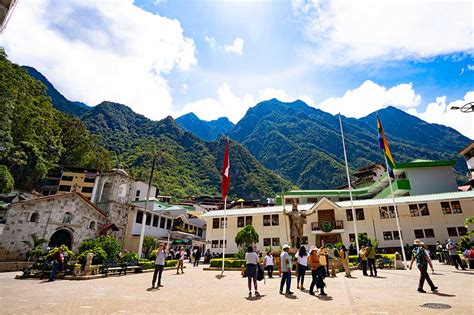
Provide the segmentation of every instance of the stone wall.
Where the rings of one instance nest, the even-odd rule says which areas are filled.
[[[44,238],[49,241],[52,235],[59,230],[63,230],[68,232],[72,239],[72,250],[77,251],[78,247],[83,240],[98,237],[99,225],[106,223],[106,217],[76,193],[48,196],[14,204],[8,210],[6,222],[4,230],[0,238],[0,261],[5,260],[24,260],[26,252],[31,248],[22,241],[32,242],[31,234],[35,234],[39,238]],[[70,222],[63,220],[67,211],[71,216]],[[37,213],[37,219],[32,222],[32,214]]]

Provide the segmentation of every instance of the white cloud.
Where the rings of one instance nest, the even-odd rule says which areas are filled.
[[[318,64],[327,64],[346,65],[356,63],[365,63],[380,60],[398,60],[408,58],[417,59],[458,52],[464,52],[473,53],[472,36],[474,28],[472,11],[473,7],[472,2],[468,0],[446,1],[411,0],[366,0],[350,1],[336,0],[332,1],[318,0],[293,0],[293,13],[300,21],[304,36],[311,44],[311,48],[307,52],[307,56]]]
[[[409,109],[407,112],[431,123],[437,123],[451,127],[471,139],[474,139],[474,118],[472,113],[463,113],[458,110],[451,110],[451,106],[462,106],[469,102],[474,102],[474,91],[470,91],[464,95],[464,100],[456,100],[447,104],[446,101],[446,96],[437,97],[435,102],[428,104],[424,112],[419,112],[414,108]]]
[[[358,118],[363,117],[375,111],[390,105],[403,108],[412,108],[418,106],[421,101],[421,96],[415,93],[411,83],[407,84],[400,84],[388,89],[367,79],[362,85],[355,89],[346,91],[344,95],[340,97],[333,97],[325,100],[316,106],[322,110],[334,114],[340,113],[348,117],[353,117]]]
[[[0,42],[14,62],[32,66],[40,71],[69,99],[78,100],[94,105],[104,100],[119,102],[130,106],[136,111],[154,119],[162,118],[172,111],[172,100],[168,83],[163,75],[175,70],[186,70],[196,64],[194,40],[184,37],[179,21],[166,18],[145,11],[133,5],[133,0],[111,1],[91,1],[73,0],[69,1],[51,0],[38,0],[26,3],[20,1],[6,31],[2,35]]]
[[[474,71],[474,65],[469,64],[468,66],[467,64],[467,69],[471,71]]]
[[[204,37],[204,41],[212,48],[215,49],[217,46],[215,38],[207,35]]]
[[[234,39],[231,45],[224,45],[224,49],[227,53],[232,54],[239,55],[243,55],[244,40],[242,38],[238,37]]]

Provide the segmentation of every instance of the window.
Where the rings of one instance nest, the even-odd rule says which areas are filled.
[[[95,183],[95,177],[85,177],[84,180],[85,183]]]
[[[219,229],[220,227],[220,223],[218,222],[220,222],[219,218],[213,218],[213,229]]]
[[[447,228],[448,236],[458,236],[458,235],[457,231],[455,227],[449,227]]]
[[[188,224],[184,224],[184,228],[187,229],[189,229],[189,225]]]
[[[307,236],[303,236],[301,241],[301,245],[308,245],[308,238]]]
[[[141,224],[143,219],[143,212],[141,211],[137,211],[136,219],[136,223],[137,223]]]
[[[271,218],[270,220],[271,216],[269,215],[264,215],[263,218],[263,226],[270,226],[271,224]]]
[[[243,227],[244,227],[245,223],[244,225],[244,217],[238,217],[237,220],[237,226],[238,228]]]
[[[415,238],[420,239],[420,238],[424,238],[424,234],[422,229],[416,229],[418,230],[414,230]]]
[[[461,206],[459,201],[453,201],[451,202],[452,212],[455,213],[462,213],[462,211]]]
[[[159,216],[154,215],[153,218],[153,224],[151,224],[155,227],[158,227]]]
[[[61,191],[65,191],[69,192],[71,190],[71,186],[67,185],[60,185],[58,190]]]
[[[89,225],[89,229],[94,230],[96,225],[95,221],[91,221]]]
[[[63,217],[63,219],[62,223],[65,224],[70,224],[72,220],[72,216],[71,213],[67,212],[66,212]]]
[[[251,216],[246,216],[246,225],[252,225],[252,221],[253,217]]]
[[[146,216],[146,220],[145,224],[147,225],[151,225],[152,214],[151,216],[151,214],[147,214]]]
[[[73,181],[74,177],[72,176],[62,176],[61,179],[63,181]]]
[[[351,243],[355,242],[355,234],[353,233],[349,233],[349,240]]]
[[[171,219],[167,219],[167,225],[166,229],[169,230],[171,229],[172,224],[172,220]]]
[[[465,227],[458,227],[459,236],[463,236],[467,234],[467,228]]]
[[[81,192],[86,193],[92,193],[93,189],[93,187],[82,187]]]
[[[380,218],[383,219],[395,218],[395,211],[393,206],[381,206],[383,207],[379,207]]]
[[[441,207],[444,215],[445,214],[451,214],[452,212],[451,213],[451,208],[449,202],[441,202]]]
[[[365,220],[364,209],[362,208],[357,208],[359,209],[355,209],[356,213],[356,219],[359,220]]]
[[[140,190],[137,190],[136,193],[136,197],[139,197],[140,195]]]
[[[285,198],[285,203],[290,205],[295,204],[293,203],[299,204],[299,199],[297,198]]]
[[[165,228],[166,218],[164,217],[160,217],[160,228],[163,229]]]
[[[425,238],[435,238],[434,230],[432,229],[426,229],[424,230],[425,236]]]
[[[223,248],[223,240],[220,240],[219,243],[219,247],[222,248]],[[225,241],[226,247],[227,249],[227,240]]]
[[[400,236],[398,231],[393,231],[393,239],[396,240],[400,240]]]
[[[317,203],[318,202],[318,198],[308,198],[307,201],[309,203]]]
[[[409,208],[411,217],[415,217],[420,215],[419,214],[418,205],[416,204],[412,204],[408,206],[410,207]]]
[[[274,214],[273,216],[272,214],[272,226],[278,226],[279,224],[279,216],[278,214]]]
[[[347,222],[348,221],[353,221],[353,219],[352,210],[350,209],[346,209]]]
[[[35,223],[39,222],[39,214],[40,213],[36,212],[32,214],[30,218],[30,222],[35,222]]]
[[[203,229],[202,228],[198,228],[198,234],[197,232],[198,236],[202,237],[203,235]]]
[[[393,240],[392,233],[391,231],[384,231],[383,234],[384,240]]]
[[[422,216],[429,216],[429,209],[427,204],[425,203],[418,205],[420,214]]]
[[[263,245],[266,246],[270,246],[271,244],[271,238],[264,238],[263,241]]]
[[[220,218],[220,228],[223,229],[224,227],[224,218]],[[228,219],[226,217],[226,229],[227,227],[227,223]]]
[[[280,241],[279,237],[275,237],[277,238],[272,238],[272,246],[278,246],[280,245]]]
[[[217,240],[212,240],[212,248],[218,248],[219,246],[219,241]]]

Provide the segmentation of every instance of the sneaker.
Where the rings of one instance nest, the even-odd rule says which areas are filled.
[[[438,289],[438,287],[435,287],[431,289],[432,292],[436,292]]]
[[[285,292],[287,293],[285,294],[291,295],[295,294],[291,291],[289,290]]]
[[[301,290],[305,290],[305,289],[302,285],[300,288]]]
[[[159,284],[158,287],[163,287],[163,285]]]
[[[284,294],[282,290],[280,290],[279,293],[283,295]]]
[[[155,287],[155,285],[153,283],[151,288],[154,289]]]
[[[253,296],[252,295],[251,291],[249,291],[248,296],[249,298]]]
[[[324,292],[322,292],[318,295],[322,296],[326,296],[328,295]]]
[[[301,286],[297,285],[297,289],[300,289],[300,287]]]
[[[422,289],[421,289],[416,290],[420,293],[426,293],[426,291]]]
[[[308,293],[313,296],[315,296],[315,293],[311,291]]]
[[[255,291],[255,295],[256,297],[260,297],[261,296],[259,292],[257,291]]]

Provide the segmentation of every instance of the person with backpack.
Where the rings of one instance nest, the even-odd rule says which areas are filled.
[[[415,261],[418,268],[420,272],[420,276],[418,288],[418,292],[422,293],[426,293],[423,288],[425,280],[427,281],[431,288],[431,291],[435,292],[439,289],[433,283],[427,271],[428,265],[428,258],[423,246],[425,244],[418,239],[413,242],[415,246],[412,252],[412,256],[410,264],[409,269],[412,270],[412,266]]]
[[[368,265],[370,272],[370,276],[373,277],[377,277],[376,263],[375,254],[376,254],[375,247],[374,248],[372,244],[369,240],[366,245],[367,255]]]
[[[195,259],[194,263],[194,267],[198,267],[199,265],[199,261],[201,257],[201,249],[198,247],[196,250],[194,255]]]
[[[177,274],[179,274],[179,269],[181,269],[181,273],[184,274],[183,267],[184,269],[184,264],[185,252],[183,247],[181,247],[179,251],[176,254],[176,258],[178,261],[177,270]]]
[[[248,287],[249,291],[248,296],[249,298],[252,297],[252,293],[251,289],[252,283],[253,281],[254,287],[254,292],[256,297],[260,297],[260,293],[258,291],[257,278],[258,256],[256,252],[255,253],[252,246],[248,246],[247,252],[245,256],[246,264],[246,273],[248,281]]]

